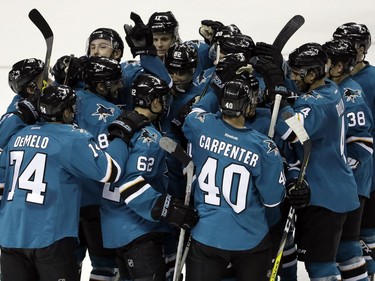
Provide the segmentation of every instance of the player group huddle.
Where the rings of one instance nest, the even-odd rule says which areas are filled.
[[[365,24],[348,22],[333,30],[333,37],[323,44],[315,42],[304,43],[284,58],[281,53],[283,46],[305,21],[302,16],[293,16],[273,43],[255,42],[234,24],[227,25],[215,20],[202,20],[199,32],[204,40],[181,41],[178,30],[180,25],[171,11],[152,13],[146,25],[137,13],[130,14],[133,25],[124,24],[125,40],[135,60],[123,60],[125,45],[119,33],[108,27],[98,28],[89,35],[86,52],[83,56],[63,55],[52,67],[48,76],[51,43],[47,48],[46,63],[36,58],[27,58],[15,63],[9,73],[9,86],[16,94],[0,121],[0,185],[1,195],[0,218],[1,280],[21,281],[80,280],[81,267],[87,251],[92,265],[90,280],[155,281],[283,280],[297,280],[297,260],[303,262],[311,280],[374,280],[375,266],[371,249],[375,249],[375,193],[373,144],[375,104],[375,68],[364,59],[371,44],[371,35]],[[34,11],[32,19],[48,41],[54,38],[45,20]]]

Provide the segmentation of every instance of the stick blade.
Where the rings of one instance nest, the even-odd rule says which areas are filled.
[[[29,13],[28,15],[30,19],[38,28],[42,33],[45,39],[53,38],[53,33],[48,23],[37,9],[32,9]]]
[[[159,142],[159,146],[177,159],[185,166],[187,166],[192,160],[191,158],[178,143],[168,137],[162,137]]]
[[[281,51],[284,47],[288,41],[299,28],[304,24],[305,20],[303,16],[299,15],[295,15],[289,20],[280,32],[274,41],[273,46],[275,46],[277,49]]]

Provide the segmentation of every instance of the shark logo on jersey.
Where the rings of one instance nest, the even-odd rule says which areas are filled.
[[[279,151],[275,143],[271,140],[264,140],[264,142],[268,145],[268,149],[267,153],[269,154],[270,153],[274,153],[276,157],[279,153]]]
[[[114,116],[115,108],[111,107],[108,108],[101,104],[97,104],[98,107],[96,112],[91,115],[94,116],[98,116],[99,121],[104,120],[102,121],[107,122],[107,117]]]
[[[350,88],[345,88],[344,91],[344,95],[346,102],[350,102],[355,103],[356,98],[357,98],[361,96],[361,91],[357,89],[358,90],[348,89]]]
[[[323,98],[324,97],[319,94],[319,93],[312,91],[310,92],[308,92],[302,95],[301,96],[302,99],[306,100],[310,98],[312,98],[316,100],[321,99],[319,98]]]
[[[143,127],[142,132],[139,138],[144,142],[142,143],[147,143],[149,147],[152,142],[156,142],[157,136],[156,134],[152,134],[151,132],[144,128]]]

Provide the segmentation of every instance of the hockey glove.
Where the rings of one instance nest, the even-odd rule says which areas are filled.
[[[202,20],[201,22],[201,26],[199,29],[199,34],[203,37],[206,44],[211,45],[212,40],[214,35],[219,28],[224,26],[225,25],[218,21],[206,20]]]
[[[287,105],[286,99],[293,94],[286,88],[284,81],[285,80],[283,71],[277,66],[273,63],[267,60],[263,59],[258,59],[256,63],[253,66],[256,72],[262,76],[264,80],[266,88],[264,94],[264,100],[267,102],[272,104],[274,102],[276,94],[279,94],[283,97],[284,105],[282,101],[281,107]]]
[[[74,55],[68,56],[67,55],[58,59],[51,71],[51,73],[54,77],[57,83],[67,85],[73,87],[81,80],[83,61],[79,58],[72,56]]]
[[[286,186],[286,191],[287,189],[286,195],[289,200],[290,205],[294,208],[296,209],[300,209],[309,206],[311,194],[311,191],[307,182],[307,181],[303,180],[301,185],[300,187],[296,187],[297,182],[297,178],[293,178],[295,179],[289,180],[287,181]]]
[[[124,28],[126,35],[125,39],[127,43],[131,50],[133,57],[143,54],[154,56],[158,55],[157,54],[156,48],[153,43],[153,36],[151,28],[144,24],[141,18],[138,14],[131,12],[130,18],[134,21],[135,25],[133,26],[125,24]]]
[[[119,138],[128,144],[135,132],[139,130],[150,123],[149,119],[143,115],[138,113],[135,111],[125,111],[114,121],[108,126],[108,138],[111,142],[114,138]]]
[[[177,199],[168,194],[164,194],[157,198],[156,202],[151,212],[152,218],[156,220],[167,222],[175,226],[185,229],[189,229],[193,227],[198,222],[199,218],[197,212],[192,205],[185,206],[183,200]]]
[[[280,50],[277,49],[272,45],[265,43],[261,42],[257,42],[255,48],[255,54],[258,58],[262,58],[271,62],[272,62],[281,69],[282,67],[283,62],[283,58]]]
[[[23,99],[17,102],[17,111],[14,113],[17,115],[21,118],[23,122],[29,125],[34,124],[35,124],[39,117],[39,114],[36,106],[36,102],[31,99]]]

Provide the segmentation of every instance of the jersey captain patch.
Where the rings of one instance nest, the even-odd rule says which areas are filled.
[[[111,107],[105,107],[105,106],[101,104],[97,104],[98,107],[95,113],[92,114],[92,116],[98,116],[98,120],[101,121],[102,119],[105,123],[107,121],[107,117],[114,116],[114,114],[115,108]]]
[[[275,156],[279,154],[279,151],[275,143],[271,140],[264,140],[264,142],[268,145],[268,149],[267,153],[269,154],[270,153],[274,153],[275,155]]]

